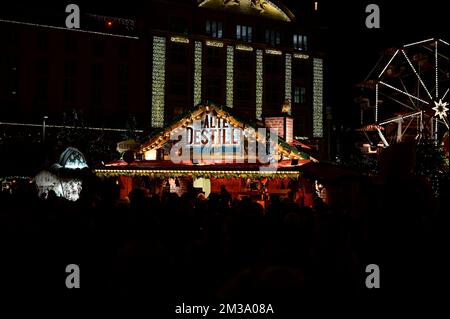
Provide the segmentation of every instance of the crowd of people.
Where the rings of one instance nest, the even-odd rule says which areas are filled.
[[[80,266],[82,292],[91,297],[102,295],[130,297],[158,296],[154,301],[162,308],[179,301],[236,300],[243,302],[274,302],[298,299],[306,292],[310,295],[322,295],[328,292],[370,293],[365,284],[367,264],[377,264],[381,270],[381,284],[384,289],[400,289],[404,291],[437,287],[441,276],[445,271],[445,238],[447,221],[445,201],[424,196],[423,186],[412,177],[401,176],[375,183],[368,179],[360,185],[365,207],[357,216],[327,205],[319,198],[315,198],[313,207],[301,207],[290,199],[272,195],[266,208],[248,198],[234,199],[224,190],[220,193],[212,193],[206,198],[190,193],[183,194],[165,193],[161,196],[147,194],[138,188],[129,193],[129,202],[120,201],[117,186],[113,181],[97,181],[84,188],[78,201],[70,202],[50,192],[44,197],[38,197],[31,187],[1,194],[0,226],[2,259],[2,289],[8,287],[20,294],[41,289],[57,294],[71,294],[64,286],[66,264],[76,264]]]

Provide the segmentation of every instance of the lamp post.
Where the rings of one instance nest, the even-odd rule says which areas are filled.
[[[42,143],[46,142],[45,141],[46,127],[46,119],[48,119],[48,116],[44,116],[43,119],[43,125],[42,130],[43,128],[42,135]]]

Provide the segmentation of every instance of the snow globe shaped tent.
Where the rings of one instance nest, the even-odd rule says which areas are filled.
[[[85,157],[82,152],[77,149],[69,146],[67,149],[63,151],[57,163],[53,164],[50,168],[43,170],[36,175],[34,179],[40,196],[47,193],[51,190],[55,192],[57,196],[65,198],[72,201],[78,200],[82,189],[83,181],[83,177],[89,168]]]

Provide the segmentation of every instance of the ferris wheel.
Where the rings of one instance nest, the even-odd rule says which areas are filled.
[[[361,129],[372,145],[377,138],[379,142],[375,144],[386,148],[393,143],[409,140],[431,139],[441,141],[449,129],[448,113],[449,109],[449,43],[441,39],[432,38],[404,45],[401,47],[388,49],[380,58],[378,62],[364,82],[360,84],[365,96],[358,99],[361,106]],[[368,132],[373,132],[372,136]]]

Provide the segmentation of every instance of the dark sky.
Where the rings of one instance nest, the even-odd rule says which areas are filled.
[[[327,37],[325,41],[327,54],[328,97],[326,104],[332,106],[336,119],[348,125],[356,122],[357,110],[352,103],[356,93],[355,84],[364,80],[378,60],[380,52],[386,48],[399,46],[409,43],[435,37],[439,37],[448,40],[448,22],[446,5],[444,1],[431,0],[427,1],[413,1],[399,0],[381,1],[377,0],[365,1],[344,1],[328,0],[320,2],[325,15],[324,20],[328,28]],[[369,3],[379,4],[381,15],[381,29],[367,29],[365,25],[366,14],[365,9]],[[290,0],[291,6],[295,8],[301,5],[302,1],[296,0]]]
[[[349,1],[327,0],[319,0],[321,19],[324,26],[323,41],[327,55],[326,69],[327,83],[327,106],[332,106],[337,120],[350,123],[353,109],[352,103],[355,93],[354,85],[363,80],[377,62],[381,50],[389,47],[398,46],[432,37],[440,37],[449,41],[447,31],[448,27],[446,2],[441,0],[414,1],[400,0],[357,0]],[[29,5],[22,1],[14,6],[37,6],[41,9],[46,8],[57,11],[64,10],[65,5],[69,3],[76,3],[92,12],[108,15],[138,14],[146,4],[145,0],[109,1],[102,0],[98,1],[87,0],[52,2],[46,0],[34,1]],[[379,5],[381,13],[381,29],[366,29],[365,24],[366,15],[365,8],[370,2]],[[283,3],[292,10],[297,17],[307,8],[312,6],[313,0],[284,0]],[[2,2],[2,10],[7,9],[8,5]]]

